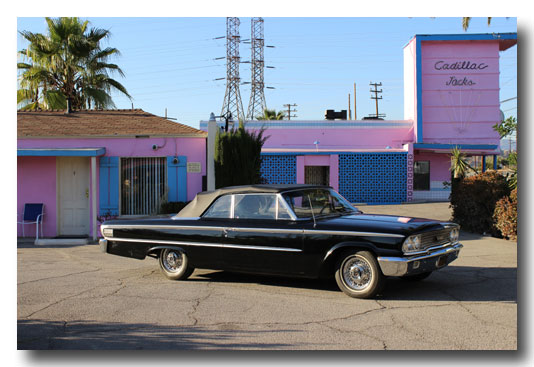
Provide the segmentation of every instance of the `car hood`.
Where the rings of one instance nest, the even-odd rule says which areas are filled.
[[[317,221],[317,226],[325,229],[365,231],[382,233],[383,232],[407,235],[411,233],[418,232],[436,227],[440,227],[449,223],[431,219],[407,217],[403,217],[391,215],[367,214],[361,213],[359,214],[347,215],[336,217],[322,218]]]

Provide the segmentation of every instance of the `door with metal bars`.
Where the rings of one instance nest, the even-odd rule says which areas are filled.
[[[158,213],[161,203],[167,197],[167,192],[166,181],[167,183],[166,161],[166,157],[153,157],[139,158],[121,158],[121,215],[154,215]]]
[[[328,186],[329,184],[330,166],[305,166],[305,184],[319,185],[323,185]]]

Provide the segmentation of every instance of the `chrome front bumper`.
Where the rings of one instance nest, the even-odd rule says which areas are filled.
[[[107,253],[107,251],[108,241],[105,239],[100,239],[99,241],[99,245],[101,252],[106,253]]]
[[[377,260],[384,275],[389,276],[397,276],[412,275],[439,269],[449,264],[457,258],[460,250],[464,246],[459,243],[457,244],[425,254],[412,256],[413,257],[378,257]]]

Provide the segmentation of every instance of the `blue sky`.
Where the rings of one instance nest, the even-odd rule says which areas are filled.
[[[291,17],[281,18],[266,17],[264,24],[266,45],[276,46],[265,50],[265,63],[275,69],[265,69],[265,84],[276,89],[265,89],[267,107],[282,110],[285,103],[297,104],[296,120],[322,120],[326,109],[347,109],[349,92],[353,96],[353,83],[357,83],[357,107],[358,119],[374,112],[374,101],[369,98],[369,82],[382,82],[383,98],[379,104],[380,113],[385,113],[387,119],[403,119],[403,48],[415,34],[439,34],[464,33],[460,17],[348,18]],[[225,17],[201,18],[197,17],[179,18],[89,18],[92,26],[111,30],[112,35],[107,45],[121,50],[121,56],[114,60],[126,74],[125,79],[117,76],[133,97],[133,101],[118,95],[113,95],[117,108],[139,108],[162,117],[167,107],[169,117],[173,117],[182,123],[197,127],[200,120],[207,120],[211,111],[220,114],[225,90],[225,80],[215,81],[226,76],[225,60],[213,60],[226,55],[225,39],[213,39],[226,35]],[[501,53],[500,68],[501,100],[517,97],[517,45]],[[490,33],[517,32],[517,18],[494,18],[488,28],[486,18],[473,18],[468,33]],[[16,29],[37,32],[46,32],[44,18],[18,17]],[[500,105],[506,116],[517,115],[517,99]],[[241,39],[250,38],[250,18],[242,16],[240,30]],[[242,85],[240,90],[244,109],[248,108],[250,85]],[[241,82],[250,81],[250,64],[242,64],[240,70]],[[242,61],[250,60],[250,45],[241,43],[240,52]],[[17,45],[19,50],[26,46],[24,39],[18,34]]]

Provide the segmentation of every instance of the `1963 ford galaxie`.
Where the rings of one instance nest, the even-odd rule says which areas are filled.
[[[255,185],[232,187],[201,193],[175,216],[167,218],[108,220],[101,227],[103,238],[100,242],[101,250],[106,253],[140,259],[150,256],[158,258],[161,270],[167,278],[175,280],[187,279],[196,268],[218,269],[231,271],[316,278],[334,276],[339,288],[349,296],[359,298],[374,297],[381,289],[387,276],[396,276],[414,280],[424,279],[432,272],[445,266],[457,258],[462,245],[458,242],[459,226],[453,223],[422,219],[380,215],[364,214],[329,187],[305,185]]]

